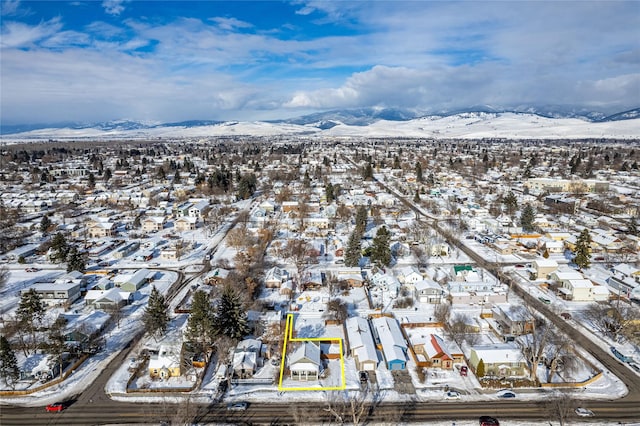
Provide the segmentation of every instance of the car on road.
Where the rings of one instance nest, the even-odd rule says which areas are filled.
[[[512,398],[516,398],[516,394],[515,393],[510,391],[506,391],[506,392],[499,393],[497,396],[500,398],[507,399]]]
[[[65,407],[63,403],[59,402],[55,402],[57,403],[53,403],[46,406],[45,409],[48,412],[59,412],[63,411]]]
[[[499,421],[496,419],[492,417],[488,416],[482,416],[479,418],[479,422],[480,426],[499,426]]]
[[[594,413],[590,410],[586,408],[580,407],[579,407],[575,409],[575,413],[580,417],[593,417],[594,415]]]
[[[451,390],[447,392],[446,392],[444,396],[445,399],[453,400],[454,399],[456,400],[461,398],[461,394],[460,393],[456,391]]]
[[[243,411],[247,410],[248,406],[248,402],[238,402],[236,403],[231,403],[227,405],[227,410],[234,411]]]

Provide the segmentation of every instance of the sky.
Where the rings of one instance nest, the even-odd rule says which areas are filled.
[[[482,105],[505,109],[556,105],[613,113],[640,106],[640,1],[303,1],[70,1],[29,1],[1,0],[0,43],[0,121],[4,124],[49,123],[64,121],[88,122],[127,119],[154,122],[171,122],[194,119],[223,120],[261,120],[287,118],[325,110],[367,107],[403,108],[428,113],[451,111]]]

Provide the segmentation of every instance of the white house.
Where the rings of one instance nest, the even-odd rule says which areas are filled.
[[[351,317],[346,320],[346,328],[349,345],[349,350],[351,355],[354,359],[356,367],[359,371],[367,370],[368,371],[373,371],[377,368],[378,362],[378,358],[376,349],[368,322],[366,319],[359,317]]]
[[[291,378],[295,380],[305,381],[312,380],[317,380],[319,377],[321,363],[320,356],[320,347],[313,342],[307,341],[301,344],[289,357],[288,365],[291,373]]]

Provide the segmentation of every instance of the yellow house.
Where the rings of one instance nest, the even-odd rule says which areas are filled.
[[[179,347],[167,346],[161,345],[157,354],[150,355],[149,364],[149,374],[151,378],[167,379],[171,377],[177,377],[181,375],[180,349]]]

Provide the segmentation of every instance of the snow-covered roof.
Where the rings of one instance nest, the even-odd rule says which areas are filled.
[[[305,341],[290,355],[289,362],[290,366],[299,362],[305,362],[305,359],[317,365],[321,364],[320,363],[320,347],[314,343],[309,341]]]
[[[377,362],[377,356],[376,349],[368,322],[366,319],[359,317],[353,317],[346,320],[346,328],[350,349],[355,352],[360,362],[368,360],[373,360]]]
[[[383,349],[383,352],[388,363],[390,360],[407,360],[403,352],[407,350],[407,345],[401,332],[399,324],[394,318],[384,317],[381,317],[372,319],[372,323],[375,329]]]
[[[476,352],[478,359],[482,359],[485,364],[509,363],[518,362],[525,362],[524,357],[519,349],[514,345],[504,343],[506,344],[487,345],[475,346],[470,349]]]

